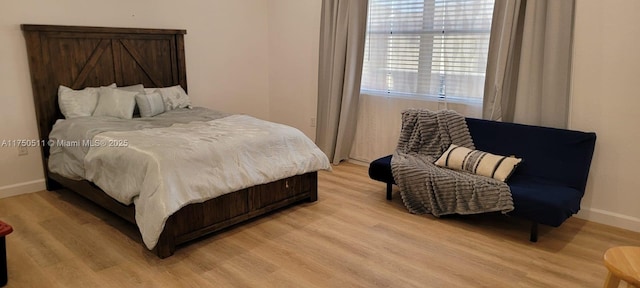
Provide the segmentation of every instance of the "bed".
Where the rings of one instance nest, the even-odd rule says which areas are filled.
[[[185,30],[36,25],[22,24],[22,28],[26,43],[40,142],[46,144],[53,126],[58,119],[64,118],[58,106],[57,93],[60,84],[74,89],[103,86],[115,83],[119,86],[142,84],[146,87],[167,87],[179,85],[187,92],[184,40]],[[160,258],[166,258],[175,252],[176,246],[298,202],[313,202],[317,200],[317,170],[234,191],[200,203],[193,203],[183,207],[168,217],[152,251]],[[47,190],[67,189],[83,196],[132,223],[136,224],[135,204],[125,205],[110,197],[95,184],[85,180],[73,180],[49,171],[48,166],[50,147],[41,144],[42,158]]]

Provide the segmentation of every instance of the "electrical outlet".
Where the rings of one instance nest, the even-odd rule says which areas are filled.
[[[23,156],[28,155],[28,147],[24,146],[18,146],[18,156]]]
[[[310,126],[312,127],[316,127],[316,119],[317,118],[313,117],[311,118],[310,119]]]

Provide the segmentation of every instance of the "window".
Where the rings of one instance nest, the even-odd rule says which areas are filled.
[[[363,71],[361,88],[363,92],[372,92],[421,97],[432,97],[482,102],[490,31],[494,0],[369,0],[369,7]]]

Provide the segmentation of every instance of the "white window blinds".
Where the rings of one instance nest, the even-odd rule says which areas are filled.
[[[364,62],[361,89],[365,91],[383,92],[392,95],[408,95],[422,97],[456,98],[462,100],[482,101],[489,40],[494,0],[370,0]]]

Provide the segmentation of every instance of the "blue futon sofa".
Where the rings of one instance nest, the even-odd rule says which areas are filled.
[[[509,215],[532,220],[530,241],[537,242],[538,223],[558,227],[567,219],[580,210],[580,203],[584,193],[595,144],[596,134],[576,131],[468,118],[466,121],[476,149],[500,155],[514,155],[524,160],[506,182],[511,190],[515,208]],[[387,183],[387,199],[391,200],[391,188],[395,183],[391,170],[391,155],[373,161],[369,167],[369,176],[373,179]]]

